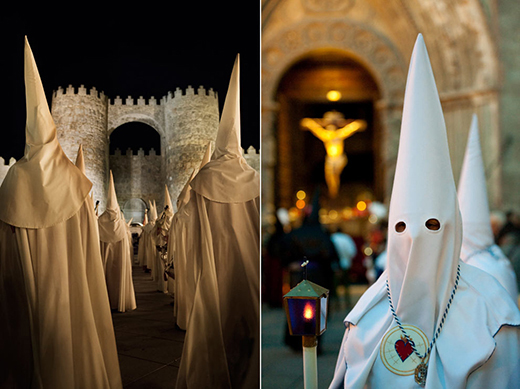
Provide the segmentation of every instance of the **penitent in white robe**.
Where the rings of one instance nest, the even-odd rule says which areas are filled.
[[[111,309],[116,309],[120,312],[133,310],[137,308],[132,277],[132,265],[128,247],[128,238],[125,237],[123,240],[116,242],[100,242],[103,263],[105,267],[106,283]]]
[[[0,268],[9,270],[0,274],[0,285],[10,289],[1,291],[18,299],[18,306],[1,307],[0,332],[2,350],[19,349],[18,355],[32,348],[33,370],[19,368],[18,361],[11,360],[19,377],[12,377],[16,383],[20,379],[33,382],[34,387],[65,389],[81,387],[90,388],[122,388],[114,334],[101,260],[97,220],[90,202],[86,200],[78,212],[67,220],[50,227],[38,229],[17,228],[0,221]],[[16,322],[9,318],[28,314],[31,319],[30,332],[25,322]]]
[[[99,217],[98,221],[102,258],[105,271],[106,281],[111,308],[122,312],[135,309],[136,305],[132,276],[132,261],[130,253],[130,249],[128,227],[124,219],[122,218],[116,195],[112,172],[110,170],[110,176],[107,203],[107,207],[104,213]]]
[[[200,257],[194,254],[194,250],[196,243],[195,239],[201,234],[197,224],[191,221],[190,216],[193,212],[191,209],[195,204],[190,202],[182,206],[174,216],[170,233],[170,242],[173,253],[173,259],[175,274],[175,294],[174,315],[177,324],[181,329],[186,330],[193,303],[197,281],[200,274]]]
[[[25,156],[10,168],[0,188],[0,388],[50,388],[55,389],[86,388],[122,388],[114,334],[101,260],[97,220],[88,193],[93,185],[79,169],[70,162],[59,145],[55,125],[49,110],[39,73],[27,39],[25,43],[25,76],[27,115]]]
[[[239,56],[237,56],[231,78],[215,144],[215,150],[210,160],[198,173],[190,184],[192,189],[189,206],[189,217],[193,254],[186,252],[186,258],[196,258],[200,265],[177,381],[177,388],[257,388],[259,381],[259,285],[260,265],[259,242],[260,237],[259,196],[259,175],[247,163],[241,154],[240,145],[239,74]],[[192,267],[195,261],[186,261],[186,273],[198,275]]]

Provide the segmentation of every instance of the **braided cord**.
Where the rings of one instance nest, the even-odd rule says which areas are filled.
[[[417,350],[413,341],[406,332],[400,320],[396,314],[396,312],[392,302],[388,280],[386,280],[386,284],[387,294],[391,311],[395,321],[403,334],[407,340],[411,345],[414,352],[420,359],[426,358],[430,353],[439,336],[443,326],[457,289],[460,277],[460,264],[458,264],[456,277],[455,284],[444,312],[440,323],[430,344],[425,354],[421,355]]]

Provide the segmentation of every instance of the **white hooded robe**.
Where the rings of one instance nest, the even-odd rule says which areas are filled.
[[[491,226],[487,194],[485,174],[479,138],[478,119],[474,114],[469,134],[458,190],[458,196],[463,222],[463,238],[461,252],[461,258],[464,262],[486,271],[498,280],[511,296],[515,302],[518,296],[517,279],[511,263],[501,250],[494,242],[494,238]]]
[[[414,380],[414,366],[409,375],[400,375],[393,372],[386,366],[399,366],[408,360],[419,362],[415,353],[411,353],[401,362],[397,356],[398,342],[381,342],[392,331],[400,331],[390,309],[389,293],[397,316],[403,325],[411,325],[423,332],[427,339],[416,344],[423,354],[439,329],[440,334],[429,355],[425,387],[430,389],[495,388],[516,388],[520,378],[520,313],[503,288],[490,275],[459,260],[462,237],[462,224],[451,166],[445,124],[424,40],[419,33],[412,56],[406,89],[397,165],[390,205],[387,254],[388,267],[378,280],[368,289],[345,319],[346,330],[341,347],[331,388],[421,388]],[[434,218],[441,224],[438,230],[429,229],[427,221]],[[451,297],[458,277],[458,285],[455,295]],[[399,232],[400,222],[405,224],[404,231]],[[460,278],[456,273],[460,265]]]
[[[55,128],[32,52],[26,38],[25,43],[25,74],[27,109],[26,144],[24,157],[11,167],[0,188],[0,297],[0,343],[3,357],[0,366],[1,387],[20,387],[66,389],[79,387],[92,388],[122,388],[114,334],[101,260],[97,220],[88,195],[92,185],[79,169],[70,162],[59,145]],[[16,350],[12,357],[7,350]]]
[[[175,292],[174,315],[177,324],[181,329],[186,330],[192,306],[197,282],[200,270],[200,260],[192,250],[197,245],[193,239],[200,234],[197,231],[198,226],[196,222],[192,222],[189,211],[190,207],[184,207],[189,201],[191,194],[191,189],[190,184],[196,173],[195,169],[178,197],[177,206],[177,211],[172,221],[172,227],[170,231],[169,250],[169,260],[173,262],[175,277]],[[211,144],[208,144],[200,166],[199,171],[211,158]],[[191,262],[188,267],[187,262]],[[190,271],[185,271],[189,267]]]
[[[201,266],[186,334],[177,381],[177,388],[242,388],[257,387],[259,382],[259,277],[260,273],[259,234],[259,174],[247,164],[242,154],[240,144],[239,79],[239,57],[237,56],[231,77],[212,157],[191,182],[191,198],[188,204],[191,221],[196,225],[193,252],[199,258]]]
[[[136,309],[136,303],[132,277],[132,259],[130,255],[128,227],[125,221],[121,216],[114,185],[112,172],[110,170],[110,177],[106,210],[98,219],[102,259],[104,264],[107,288],[111,308],[116,309],[120,312],[124,312]]]

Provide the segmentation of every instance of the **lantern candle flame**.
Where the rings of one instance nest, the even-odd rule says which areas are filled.
[[[304,310],[304,314],[303,314],[305,319],[310,320],[314,318],[314,312],[313,308],[311,304],[306,304]]]

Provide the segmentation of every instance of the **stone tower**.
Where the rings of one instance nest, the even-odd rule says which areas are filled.
[[[165,126],[170,129],[166,137],[166,170],[167,174],[166,178],[169,190],[174,202],[194,169],[199,167],[201,161],[209,141],[215,141],[218,129],[219,119],[218,101],[215,93],[210,89],[208,94],[202,86],[198,87],[197,94],[190,85],[184,95],[179,87],[175,90],[173,97],[169,94],[166,99],[165,110]],[[208,122],[214,124],[209,126]]]
[[[78,147],[82,143],[85,162],[86,174],[93,184],[93,193],[95,201],[100,200],[101,209],[105,208],[107,188],[109,143],[107,133],[107,98],[103,92],[99,93],[93,86],[88,92],[82,84],[76,91],[70,84],[65,91],[60,87],[53,93],[52,106],[52,115],[56,124],[59,142],[67,156],[74,162],[76,158]]]

